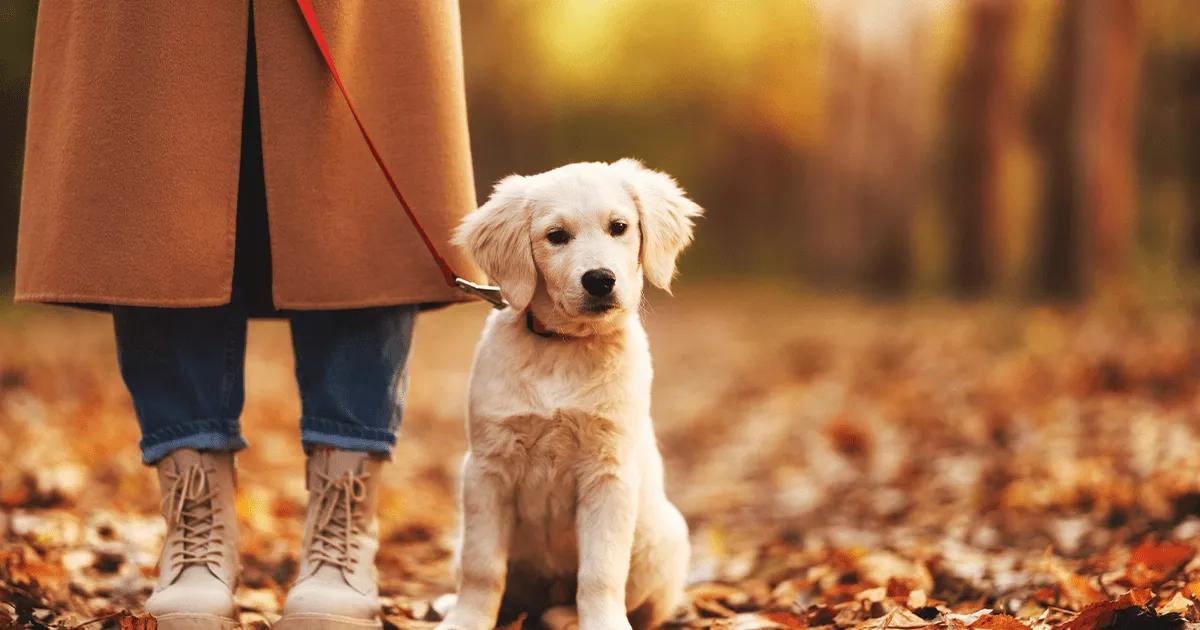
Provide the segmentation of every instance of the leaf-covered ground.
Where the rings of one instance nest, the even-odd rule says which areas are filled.
[[[672,624],[677,628],[1047,629],[1174,628],[1196,624],[1200,583],[1200,321],[1187,311],[1134,308],[1021,308],[996,305],[872,305],[792,296],[765,288],[737,291],[692,286],[672,300],[656,297],[646,315],[657,371],[654,408],[672,496],[692,525],[694,549],[689,605]],[[116,368],[107,316],[50,309],[0,309],[0,626],[150,628],[150,619],[133,617],[152,585],[160,525],[154,476],[138,462],[136,425]],[[396,628],[433,628],[437,599],[452,588],[449,565],[455,520],[453,489],[463,447],[462,411],[469,360],[485,308],[459,307],[423,316],[418,326],[408,411],[383,495],[381,572],[387,623]],[[261,627],[273,621],[296,564],[304,497],[295,390],[286,325],[264,321],[252,325],[244,430],[252,446],[238,458],[244,575],[238,595],[244,624]]]

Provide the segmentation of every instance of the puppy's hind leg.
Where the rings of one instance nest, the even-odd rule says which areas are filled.
[[[542,624],[549,630],[579,630],[579,625],[578,612],[575,606],[567,605],[562,605],[548,609],[541,617]]]

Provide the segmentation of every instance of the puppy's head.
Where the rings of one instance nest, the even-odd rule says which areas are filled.
[[[576,163],[533,176],[510,176],[498,182],[488,202],[464,219],[456,234],[456,243],[465,248],[491,279],[500,285],[503,295],[514,309],[524,309],[541,290],[558,316],[573,321],[610,319],[639,305],[644,275],[653,284],[668,291],[679,252],[692,240],[692,219],[703,212],[667,174],[647,169],[635,160],[626,159],[611,163]]]

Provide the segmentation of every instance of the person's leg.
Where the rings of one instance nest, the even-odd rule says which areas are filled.
[[[142,432],[142,459],[157,468],[167,529],[159,564],[159,581],[145,605],[163,630],[230,630],[237,627],[233,593],[238,577],[234,466],[232,451],[246,446],[239,432],[239,417],[243,403],[243,367],[247,322],[244,310],[235,306],[189,309],[113,307],[119,366],[130,393]]]
[[[404,306],[340,311],[290,313],[298,383],[302,402],[301,434],[308,457],[307,476],[309,499],[299,574],[284,603],[283,616],[275,626],[281,630],[356,629],[380,627],[378,590],[374,562],[378,541],[376,514],[380,466],[393,446],[403,406],[407,362],[416,307]]]
[[[406,365],[416,313],[415,305],[336,311],[307,311],[290,313],[297,379],[302,403],[301,436],[307,450],[320,446],[385,455],[390,453],[401,418],[406,382]]]
[[[119,368],[131,395],[142,435],[140,445],[144,462],[151,465],[175,449],[237,450],[247,446],[239,430],[239,420],[244,398],[243,373],[247,320],[244,310],[235,306],[184,309],[116,306],[113,310]]]
[[[271,263],[261,149],[252,7],[248,7],[245,85],[231,293],[228,305],[208,308],[113,308],[120,368],[130,392],[142,432],[143,460],[156,465],[162,497],[161,508],[167,527],[160,558],[158,584],[144,606],[156,618],[158,630],[231,630],[239,627],[233,593],[239,578],[234,452],[247,446],[240,433],[240,417],[244,400],[244,364],[248,316],[271,313]]]

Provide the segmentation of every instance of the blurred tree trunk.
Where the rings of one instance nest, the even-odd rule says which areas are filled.
[[[1187,225],[1181,263],[1184,267],[1194,269],[1200,266],[1200,144],[1196,140],[1200,135],[1200,52],[1189,50],[1172,53],[1169,60],[1160,61],[1158,73],[1148,62],[1144,71],[1148,83],[1156,83],[1156,91],[1148,91],[1145,98],[1156,106],[1144,108],[1143,117],[1160,122],[1143,131],[1144,154],[1150,154],[1151,160],[1143,159],[1143,173],[1153,168],[1152,177],[1178,179],[1183,189]],[[1166,136],[1175,139],[1166,155],[1154,150],[1161,144],[1160,137]]]
[[[1138,112],[1137,147],[1138,210],[1138,249],[1144,252],[1152,265],[1167,265],[1159,268],[1173,277],[1162,279],[1172,287],[1177,287],[1181,278],[1176,272],[1195,272],[1200,265],[1200,145],[1195,140],[1200,137],[1200,53],[1190,47],[1153,45],[1148,42],[1141,63],[1142,80],[1139,90],[1143,105]],[[1160,15],[1155,19],[1172,24],[1187,24],[1189,6],[1173,4],[1159,9]]]
[[[710,212],[705,219],[705,229],[720,235],[719,270],[740,269],[767,276],[783,275],[793,279],[802,262],[798,239],[804,230],[801,213],[796,210],[801,207],[807,183],[804,173],[805,158],[770,130],[743,122],[736,126],[728,122],[722,129],[722,150],[715,156],[701,180],[701,188],[690,191],[694,199],[702,199],[713,208],[728,209],[728,212]],[[731,120],[746,121],[754,118],[735,115]]]
[[[477,197],[481,202],[491,194],[493,184],[503,176],[513,173],[532,173],[547,169],[547,156],[550,152],[551,134],[546,125],[547,109],[546,86],[539,82],[536,74],[527,71],[538,55],[530,33],[536,21],[535,8],[532,4],[467,2],[461,6],[464,31],[472,35],[463,39],[470,134]]]
[[[865,89],[866,62],[847,34],[838,32],[828,44],[827,65],[831,69],[826,89],[828,118],[826,131],[830,136],[823,151],[817,155],[816,202],[809,205],[808,230],[805,235],[805,252],[808,268],[816,273],[815,278],[819,284],[835,285],[858,284],[863,280],[864,255],[869,245],[861,211],[864,188],[863,166],[870,147],[865,146],[870,134]]]
[[[1089,217],[1089,243],[1086,251],[1091,286],[1103,292],[1124,290],[1130,272],[1132,235],[1134,225],[1136,156],[1134,148],[1134,125],[1140,85],[1141,44],[1139,34],[1140,5],[1138,0],[1089,0],[1081,3],[1082,47],[1080,74],[1083,85],[1079,111],[1082,178],[1082,200]]]
[[[1007,70],[1013,28],[1015,4],[1006,0],[975,0],[966,7],[967,49],[963,64],[951,84],[948,132],[947,170],[949,174],[947,208],[953,241],[950,248],[951,288],[960,295],[973,296],[985,292],[996,283],[1001,256],[999,243],[1004,215],[1002,182],[1004,150],[1014,139],[1016,129],[1013,123],[1011,85]]]
[[[874,75],[869,97],[876,128],[874,142],[878,143],[869,154],[870,163],[869,185],[863,191],[860,210],[868,226],[873,222],[867,217],[878,217],[874,222],[870,248],[866,253],[863,272],[866,286],[875,292],[886,295],[901,295],[908,287],[913,268],[912,239],[912,224],[923,169],[918,143],[917,88],[910,84],[917,78],[915,69],[910,67],[907,73],[896,76],[881,72]]]
[[[1076,158],[1078,130],[1075,121],[1076,104],[1081,101],[1081,83],[1078,76],[1080,49],[1080,17],[1083,7],[1089,0],[1065,0],[1058,21],[1049,66],[1034,107],[1032,125],[1034,142],[1042,158],[1043,179],[1039,215],[1044,218],[1040,230],[1032,289],[1039,297],[1074,298],[1080,296],[1083,286],[1081,267],[1081,215],[1078,196],[1080,173]]]
[[[1200,266],[1200,147],[1194,139],[1200,138],[1200,53],[1189,53],[1183,75],[1185,79],[1179,84],[1182,91],[1180,123],[1183,138],[1189,139],[1184,141],[1182,160],[1182,179],[1184,183],[1187,203],[1191,214],[1190,239],[1188,250],[1189,262],[1193,267]]]
[[[929,7],[913,0],[896,0],[883,12],[868,14],[849,5],[825,5],[830,32],[826,45],[827,85],[826,149],[815,157],[813,191],[816,200],[808,208],[805,248],[810,268],[821,271],[824,283],[857,285],[883,295],[900,295],[909,288],[913,269],[912,225],[925,168],[920,138],[923,121],[920,97],[927,77],[920,53]],[[871,20],[888,19],[887,27]]]

